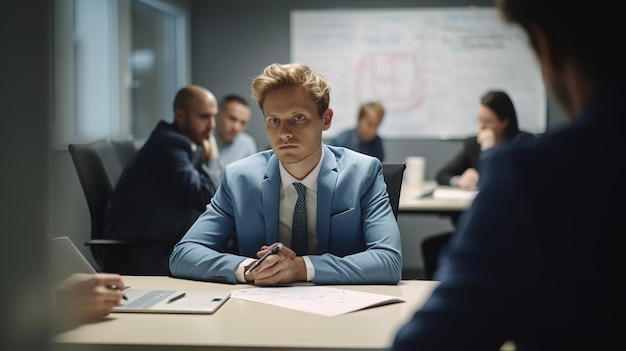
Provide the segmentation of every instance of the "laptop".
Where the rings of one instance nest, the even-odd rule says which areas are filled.
[[[119,305],[113,308],[113,312],[163,313],[210,314],[214,313],[230,298],[230,292],[226,291],[198,290],[181,291],[164,289],[142,290],[128,287],[123,291],[128,300],[123,300]],[[67,236],[49,238],[51,281],[55,284],[75,273],[89,273],[93,274],[98,273],[85,257]]]

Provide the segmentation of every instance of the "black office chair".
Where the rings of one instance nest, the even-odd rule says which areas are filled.
[[[135,154],[137,150],[133,141],[134,140],[123,139],[125,140],[112,140],[110,141],[116,153],[122,169],[125,167]]]
[[[402,163],[383,163],[383,174],[387,187],[387,191],[389,195],[389,200],[396,220],[398,216],[398,211],[400,195],[402,184],[404,172],[406,165],[403,161]]]
[[[109,140],[105,139],[100,139],[93,142],[82,144],[70,144],[68,148],[78,175],[81,186],[87,202],[91,220],[91,239],[84,243],[89,247],[101,272],[124,273],[119,271],[118,264],[128,254],[126,249],[132,246],[144,246],[165,245],[172,246],[172,244],[158,241],[139,241],[106,239],[104,233],[104,218],[108,200],[112,191],[112,184],[116,183],[122,168],[115,152]]]
[[[449,242],[453,232],[445,232],[433,235],[424,239],[421,244],[421,249],[425,278],[426,280],[430,280],[434,279],[434,275],[438,267],[439,256]]]

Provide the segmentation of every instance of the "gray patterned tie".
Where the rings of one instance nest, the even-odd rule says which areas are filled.
[[[303,256],[307,254],[307,224],[306,201],[306,186],[300,183],[293,183],[294,186],[298,194],[298,198],[295,205],[293,218],[292,231],[292,241],[291,248],[296,252],[297,256]]]

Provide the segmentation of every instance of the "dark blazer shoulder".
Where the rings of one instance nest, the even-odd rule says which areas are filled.
[[[164,121],[160,121],[155,128],[152,133],[149,139],[161,142],[166,141],[177,143],[190,144],[188,137],[181,132],[179,130],[173,123],[169,123]]]
[[[514,139],[515,142],[529,142],[534,141],[537,137],[536,135],[525,131],[519,131],[519,132]]]

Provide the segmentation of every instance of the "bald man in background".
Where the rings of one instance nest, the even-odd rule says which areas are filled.
[[[105,218],[105,235],[112,239],[155,241],[162,244],[147,247],[137,246],[125,249],[123,256],[103,257],[106,266],[107,260],[116,259],[120,274],[147,275],[169,275],[168,260],[173,246],[184,234],[188,228],[203,211],[221,183],[222,167],[219,160],[219,152],[212,132],[218,108],[214,94],[201,86],[191,85],[179,90],[174,99],[173,108],[174,115],[173,122],[160,121],[144,145],[127,165],[119,179],[110,198]]]

